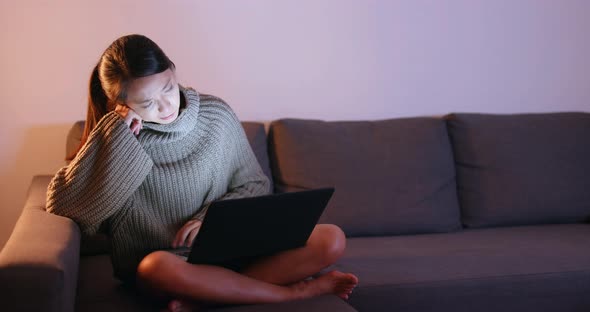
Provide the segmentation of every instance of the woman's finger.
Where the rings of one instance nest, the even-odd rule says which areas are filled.
[[[135,134],[137,126],[137,121],[134,119],[132,119],[130,123],[130,127],[131,131]]]
[[[173,248],[177,248],[179,239],[180,231],[178,231],[175,236],[173,240],[172,245]]]
[[[132,132],[136,135],[138,135],[141,129],[141,121],[134,119],[132,122],[132,127],[131,125]]]
[[[198,229],[201,225],[201,221],[197,220],[189,220],[177,233],[177,234],[173,243],[173,248],[181,247],[181,246],[185,245],[185,241],[186,242],[189,235],[194,229]]]
[[[195,238],[197,235],[200,229],[200,225],[199,223],[198,227],[193,228],[188,237],[185,246],[187,247],[191,247]]]
[[[180,228],[176,235],[172,245],[174,249],[175,248],[180,247],[183,243],[185,240],[187,235],[183,233],[187,232],[186,229],[186,225],[184,225],[184,226]]]

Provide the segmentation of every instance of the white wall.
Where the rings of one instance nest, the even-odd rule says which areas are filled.
[[[405,116],[436,115],[459,111],[504,113],[562,111],[590,111],[590,0],[445,0],[353,1],[347,0],[151,1],[146,0],[60,1],[7,0],[0,3],[0,245],[4,245],[22,208],[28,183],[34,174],[53,174],[62,164],[66,132],[72,123],[85,117],[88,76],[106,47],[119,36],[131,33],[142,33],[156,41],[176,63],[182,83],[226,99],[242,120],[269,120],[285,117],[313,118],[335,120],[380,119]]]

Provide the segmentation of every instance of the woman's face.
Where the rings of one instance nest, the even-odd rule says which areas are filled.
[[[172,122],[177,118],[179,113],[180,99],[179,89],[174,70],[168,69],[166,71],[156,74],[132,80],[128,87],[126,105],[135,111],[144,121],[162,124],[167,124]]]

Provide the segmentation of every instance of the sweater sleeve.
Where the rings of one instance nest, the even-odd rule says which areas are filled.
[[[225,200],[266,195],[270,193],[270,181],[263,171],[251,147],[244,130],[240,122],[235,114],[228,105],[224,103],[228,113],[227,124],[227,133],[225,137],[229,140],[225,143],[229,145],[227,149],[231,153],[227,156],[230,159],[229,164],[231,169],[229,186],[227,192],[216,200]],[[210,203],[206,203],[196,214],[193,218],[203,220]]]
[[[137,189],[151,170],[153,163],[121,117],[116,112],[111,112],[103,117],[89,136],[88,140],[70,164],[62,168],[56,173],[48,187],[47,200],[47,211],[54,214],[64,216],[72,219],[79,225],[83,233],[90,235],[96,233],[102,222],[117,212]]]

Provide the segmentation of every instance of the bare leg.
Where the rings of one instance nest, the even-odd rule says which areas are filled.
[[[287,287],[282,287],[259,281],[220,267],[204,265],[196,265],[190,264],[173,254],[163,251],[156,251],[145,257],[138,267],[137,277],[140,288],[164,297],[169,296],[197,300],[201,300],[219,303],[246,303],[275,302],[296,299],[299,294]]]
[[[346,294],[355,282],[351,277],[343,273],[333,274],[325,278],[303,283],[298,283],[288,287],[276,285],[257,280],[221,267],[189,264],[173,254],[163,251],[157,251],[150,254],[143,259],[138,268],[138,285],[140,289],[162,297],[169,297],[190,302],[195,301],[230,304],[244,304],[267,303],[285,301],[311,297],[327,293]]]
[[[184,279],[197,278],[202,282],[203,292],[191,283],[184,284],[177,282],[173,275],[160,277],[170,281],[170,287],[166,287],[166,282],[159,281],[156,274],[145,274],[143,285],[153,285],[151,291],[174,298],[169,305],[170,310],[192,310],[194,301],[200,301],[230,303],[254,303],[284,301],[327,293],[333,293],[346,300],[358,282],[357,276],[334,271],[324,275],[315,280],[299,282],[335,262],[340,258],[345,248],[345,235],[336,225],[323,224],[316,226],[305,247],[283,252],[256,262],[241,272],[243,275],[221,268],[209,266],[189,265],[194,268],[184,273]],[[221,297],[212,296],[206,288],[214,288],[221,293]],[[139,266],[138,275],[142,271],[148,271],[149,265]],[[190,294],[178,292],[181,288],[194,290]],[[184,266],[179,264],[178,270],[182,271]],[[162,275],[166,270],[157,269]],[[210,284],[206,283],[206,279],[214,282]],[[148,256],[141,264],[148,262]],[[281,287],[277,285],[289,285],[289,287]],[[207,279],[206,275],[211,275],[211,279]],[[283,293],[287,288],[287,296]],[[176,259],[185,264],[182,260]]]
[[[302,280],[317,273],[321,270],[336,262],[342,255],[344,251],[346,243],[345,235],[339,227],[329,224],[321,224],[316,226],[305,246],[295,249],[282,252],[256,262],[244,270],[241,274],[263,281],[277,285],[289,285]]]

